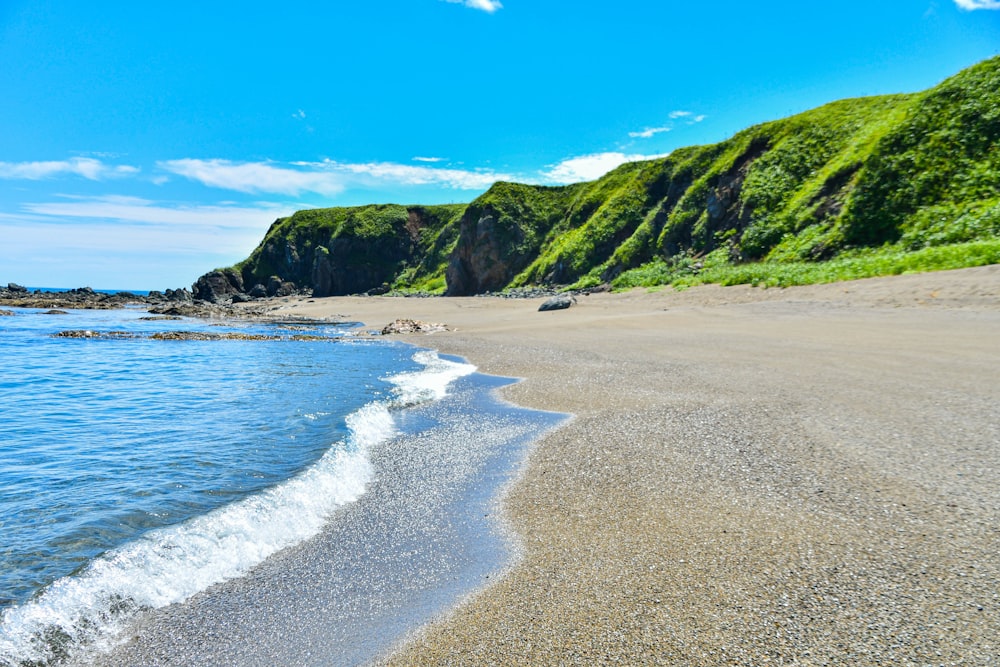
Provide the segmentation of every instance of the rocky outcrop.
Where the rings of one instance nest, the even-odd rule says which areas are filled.
[[[511,260],[518,260],[518,253],[514,249],[519,238],[518,230],[503,227],[498,223],[499,213],[491,205],[481,209],[471,206],[461,220],[459,238],[451,257],[446,272],[447,294],[455,296],[479,294],[503,289],[516,274],[516,269],[521,268],[511,264]]]
[[[193,286],[193,295],[195,299],[212,303],[221,303],[232,300],[232,296],[245,293],[242,275],[234,269],[223,269],[212,271],[200,277]]]
[[[84,287],[58,292],[36,290],[32,291],[12,283],[5,288],[0,288],[0,304],[16,307],[48,309],[64,309],[68,308],[89,309],[108,309],[121,308],[128,305],[154,303],[158,300],[151,295],[145,296],[127,292],[108,293],[96,291],[89,287]]]
[[[438,323],[431,323],[410,319],[398,319],[384,327],[381,331],[381,335],[421,333],[431,333],[443,331],[447,331],[448,327],[444,324]]]
[[[423,271],[435,269],[449,249],[450,235],[443,229],[453,222],[455,226],[463,205],[405,207],[392,204],[301,211],[290,217],[277,220],[269,230],[261,244],[238,268],[211,272],[200,278],[194,289],[198,298],[228,299],[236,292],[246,292],[250,297],[281,296],[296,293],[309,293],[316,297],[389,291],[404,270],[417,277]],[[199,296],[199,285],[210,284],[204,296]],[[237,274],[240,280],[234,280],[231,274]]]

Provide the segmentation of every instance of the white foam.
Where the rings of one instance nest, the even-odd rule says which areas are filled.
[[[413,359],[425,367],[419,371],[399,374],[386,379],[395,386],[396,405],[403,406],[413,405],[442,398],[447,394],[448,386],[457,379],[475,372],[477,368],[473,365],[441,359],[434,351],[420,351],[414,355]]]
[[[413,357],[424,369],[387,378],[395,387],[393,401],[370,403],[346,418],[350,436],[330,449],[316,464],[287,482],[176,526],[154,531],[99,558],[80,574],[60,579],[33,600],[7,610],[0,620],[0,665],[14,665],[29,661],[46,663],[62,650],[107,649],[138,609],[157,608],[182,601],[216,583],[239,576],[275,552],[317,534],[333,510],[360,497],[372,476],[368,450],[398,433],[390,408],[443,398],[451,381],[475,371],[473,366],[440,359],[434,352],[419,352]]]

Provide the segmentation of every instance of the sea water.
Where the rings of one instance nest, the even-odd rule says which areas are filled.
[[[0,321],[0,665],[55,661],[80,646],[99,644],[125,626],[137,613],[184,600],[214,584],[241,575],[277,551],[317,534],[334,510],[361,497],[371,479],[370,449],[398,433],[395,411],[444,397],[451,382],[476,370],[472,366],[407,346],[355,337],[356,327],[348,324],[287,325],[258,323],[150,320],[144,310],[46,312],[15,308],[15,314]],[[176,330],[267,335],[271,340],[155,340],[150,334]],[[86,330],[97,335],[81,338],[59,337],[58,332]]]

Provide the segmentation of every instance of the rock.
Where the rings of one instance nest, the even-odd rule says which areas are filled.
[[[41,313],[47,315],[65,315],[69,313],[65,310],[55,309],[51,309]]]
[[[575,298],[569,295],[558,295],[548,299],[541,304],[538,309],[539,312],[566,309],[570,307],[575,302]]]
[[[480,209],[470,206],[461,219],[459,237],[446,270],[447,296],[464,296],[483,293],[502,289],[526,263],[525,254],[519,250],[523,237],[523,231],[516,225],[502,219],[501,213],[489,205]]]
[[[244,293],[242,278],[239,273],[231,269],[224,269],[210,272],[200,277],[193,287],[193,295],[195,299],[217,304],[227,301],[235,294]]]
[[[109,331],[77,330],[60,331],[52,337],[66,338],[99,339],[120,339],[141,338],[142,334],[135,332],[113,330]]]
[[[262,284],[258,283],[248,292],[249,296],[256,299],[263,298],[267,297],[267,288]]]
[[[13,316],[16,314],[12,311],[6,310],[4,309],[0,309],[0,316]]]
[[[243,303],[248,302],[254,300],[250,295],[242,293],[237,293],[232,296],[231,301],[234,304],[239,303]]]
[[[28,292],[27,288],[15,283],[8,283],[7,290],[13,293],[25,294],[29,293]]]
[[[423,322],[418,320],[406,319],[396,319],[381,330],[382,335],[420,333],[430,333],[449,330],[445,324]]]
[[[168,301],[175,302],[190,302],[194,299],[191,291],[185,288],[180,288],[175,290],[171,289],[167,289],[165,292],[165,297]]]
[[[281,277],[272,275],[269,279],[266,288],[266,293],[268,297],[276,297],[282,283]]]

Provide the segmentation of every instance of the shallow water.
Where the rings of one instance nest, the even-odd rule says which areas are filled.
[[[388,341],[355,338],[353,325],[311,325],[306,332],[322,340],[290,340],[302,328],[268,324],[144,320],[145,311],[73,311],[61,316],[20,308],[15,317],[0,318],[0,604],[0,664],[209,664],[237,660],[245,664],[354,664],[368,660],[484,582],[509,560],[509,542],[500,535],[493,504],[498,488],[514,474],[530,442],[563,417],[516,408],[494,398],[492,390],[511,381],[477,374],[469,363]],[[278,341],[157,341],[145,337],[152,332],[177,330],[282,335]],[[56,331],[129,331],[130,338],[57,338]]]
[[[309,333],[329,338],[317,341],[160,341],[145,339],[70,339],[51,336],[61,330],[127,331],[141,334],[169,330],[232,331],[292,335],[279,325],[143,320],[144,311],[74,311],[62,316],[23,308],[0,322],[0,407],[0,601],[0,664],[54,659],[80,645],[99,643],[129,621],[136,611],[178,602],[214,583],[242,574],[272,553],[316,534],[334,509],[361,496],[372,477],[368,449],[399,432],[393,410],[442,397],[451,382],[475,368],[402,345],[349,339],[350,326],[324,325],[309,328]]]

